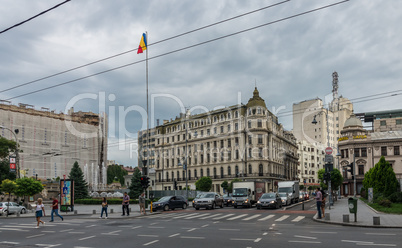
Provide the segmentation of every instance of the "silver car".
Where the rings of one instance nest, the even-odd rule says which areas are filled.
[[[194,206],[196,210],[199,210],[201,208],[211,209],[215,209],[218,206],[220,206],[220,208],[223,208],[224,204],[223,197],[216,193],[212,192],[213,193],[207,193],[203,194],[200,198],[194,200]]]
[[[280,193],[278,193],[280,198],[282,199],[282,205],[286,205],[286,206],[291,204],[291,199],[288,193],[282,192]]]
[[[17,204],[18,203],[12,202],[0,202],[0,215],[6,215],[8,211],[8,214],[14,214],[19,213],[23,214],[27,212],[25,207]]]

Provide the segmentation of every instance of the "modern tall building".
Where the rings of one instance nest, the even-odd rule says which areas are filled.
[[[317,146],[307,142],[303,140],[298,142],[298,154],[299,160],[298,171],[301,184],[307,188],[310,186],[319,186],[318,171],[326,167],[324,167],[325,154],[324,150],[321,146]]]
[[[167,121],[149,131],[149,138],[146,131],[138,132],[139,142],[139,164],[143,165],[142,161],[149,161],[150,173],[155,172],[155,185],[152,189],[161,190],[172,190],[176,184],[178,189],[183,189],[188,185],[191,189],[195,189],[195,182],[203,176],[210,177],[213,183],[212,191],[223,193],[221,185],[225,180],[229,182],[236,178],[246,180],[256,180],[265,182],[267,190],[276,190],[278,181],[289,180],[298,180],[297,171],[297,144],[293,134],[284,130],[282,125],[278,122],[278,118],[267,109],[265,102],[259,95],[259,91],[255,88],[253,95],[246,105],[240,104],[200,114],[192,115],[188,112],[180,115],[174,120]],[[151,151],[146,152],[148,144]]]
[[[56,113],[45,108],[37,111],[32,105],[22,104],[18,106],[12,105],[5,101],[0,102],[0,125],[4,127],[0,132],[1,136],[11,140],[15,140],[15,136],[10,130],[16,133],[16,137],[20,146],[19,160],[20,174],[30,177],[32,176],[44,179],[62,177],[66,174],[66,178],[76,160],[84,171],[85,164],[99,166],[99,178],[102,178],[102,163],[107,161],[107,117],[103,113],[99,115],[91,112],[75,112],[71,108],[68,114]],[[94,179],[93,174],[90,179]]]
[[[368,123],[372,123],[373,130],[367,130],[363,128],[362,121],[353,114],[345,123],[339,141],[339,147],[341,154],[340,164],[342,169],[344,180],[341,190],[342,194],[347,195],[354,195],[354,181],[351,175],[347,170],[347,166],[353,162],[356,181],[356,194],[360,194],[363,183],[364,175],[369,169],[373,168],[382,156],[390,163],[394,171],[399,182],[402,183],[402,157],[401,153],[402,145],[402,110],[395,110],[391,111],[386,111],[366,113],[361,113],[357,115]]]
[[[338,95],[338,75],[336,71],[332,75],[333,79],[332,84],[333,99],[326,107],[320,98],[308,100],[293,104],[293,128],[292,132],[299,142],[303,142],[303,147],[313,147],[315,151],[320,150],[320,151],[325,150],[326,147],[330,147],[333,149],[334,163],[334,168],[338,169],[339,159],[337,155],[339,151],[338,146],[338,140],[340,137],[345,122],[353,112],[353,105],[348,99]],[[301,167],[305,165],[305,157],[300,162],[300,172],[305,171],[305,168]],[[307,170],[316,170],[312,167],[308,167]]]

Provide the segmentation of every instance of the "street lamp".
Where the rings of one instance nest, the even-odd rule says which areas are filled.
[[[330,147],[329,127],[328,122],[328,113],[326,111],[322,110],[321,111],[321,112],[314,116],[312,123],[312,124],[316,125],[317,124],[316,117],[318,115],[322,115],[320,114],[324,113],[326,118],[327,138],[327,147]],[[333,205],[331,189],[331,178],[329,178],[328,188],[329,194],[329,208],[332,204]]]
[[[19,132],[19,129],[15,129],[14,131],[4,126],[0,125],[0,129],[4,129],[8,130],[14,135],[16,142],[16,156],[17,172],[17,177],[20,178],[20,176],[19,171],[20,173],[19,166],[19,161],[18,144],[18,140],[16,134],[20,133]]]

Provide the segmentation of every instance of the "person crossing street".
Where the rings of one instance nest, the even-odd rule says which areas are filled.
[[[53,197],[52,208],[51,214],[51,218],[50,222],[53,222],[54,220],[54,213],[59,217],[60,217],[63,222],[64,220],[64,219],[58,212],[58,207],[59,209],[58,205],[59,205],[58,201],[56,197]]]
[[[127,213],[127,216],[129,216],[129,202],[130,198],[127,193],[128,192],[125,192],[123,197],[122,208],[122,213],[123,211],[122,216],[126,215],[125,214],[125,209]]]

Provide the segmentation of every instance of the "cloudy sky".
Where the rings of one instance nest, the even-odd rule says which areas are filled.
[[[149,107],[157,120],[170,119],[180,114],[180,106],[191,108],[198,106],[209,109],[237,104],[239,95],[243,103],[247,103],[256,85],[271,111],[277,114],[287,131],[292,129],[291,104],[318,97],[323,99],[332,94],[332,72],[337,71],[339,75],[339,93],[353,101],[355,113],[394,109],[401,109],[402,47],[402,1],[396,0],[379,1],[353,0],[293,18],[289,17],[335,3],[335,0],[307,0],[278,1],[203,0],[195,1],[173,0],[146,1],[128,0],[83,0],[68,2],[55,9],[19,26],[0,34],[0,99],[9,100],[14,104],[25,103],[34,105],[36,109],[44,107],[64,112],[68,106],[73,105],[75,110],[99,112],[99,107],[104,105],[107,113],[112,109],[117,114],[109,119],[109,150],[108,159],[130,166],[137,166],[135,138],[135,134],[145,127],[142,115],[146,108],[146,91],[145,54],[136,54],[142,32],[148,31],[149,81],[149,93],[155,97],[155,104]],[[0,29],[4,30],[64,1],[46,0],[39,1],[23,0],[3,0],[0,9]],[[247,13],[252,11],[257,12],[174,38],[179,35],[212,24]],[[32,83],[37,80],[100,60],[100,62]],[[126,140],[128,144],[118,147],[116,142]],[[103,94],[106,101],[99,100]]]

